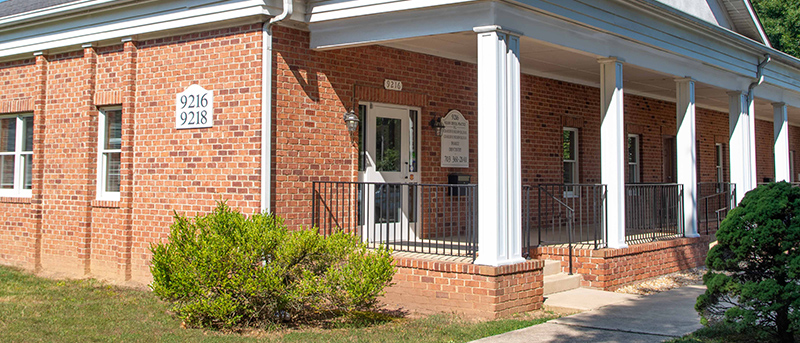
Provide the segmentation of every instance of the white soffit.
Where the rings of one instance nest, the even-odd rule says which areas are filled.
[[[595,56],[570,50],[523,36],[520,45],[520,60],[522,73],[599,88],[600,67]],[[473,64],[477,63],[477,40],[473,31],[415,38],[381,44],[388,47],[411,51],[457,60]],[[672,102],[676,100],[675,80],[678,76],[669,75],[626,63],[623,70],[625,93]],[[700,82],[696,82],[696,100],[698,107],[705,108],[725,113],[728,113],[728,90]],[[758,97],[758,88],[756,88],[756,111],[758,119],[772,121],[771,101]],[[789,106],[790,121],[795,125],[800,125],[800,108]]]

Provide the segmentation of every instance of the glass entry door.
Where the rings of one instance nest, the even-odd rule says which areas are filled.
[[[418,110],[405,107],[371,103],[365,105],[366,133],[364,141],[365,148],[364,171],[359,174],[361,181],[368,182],[363,191],[367,193],[361,197],[367,210],[362,212],[363,217],[362,238],[370,242],[393,242],[416,239],[415,229],[417,220],[419,191],[415,184],[419,182],[418,161]]]

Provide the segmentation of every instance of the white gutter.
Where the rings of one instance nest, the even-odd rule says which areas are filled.
[[[293,11],[293,0],[283,0],[283,12],[263,24],[262,31],[262,96],[261,119],[261,201],[260,208],[262,213],[271,212],[271,162],[272,158],[271,147],[272,127],[271,123],[272,119],[272,80],[273,46],[272,25],[289,17]]]

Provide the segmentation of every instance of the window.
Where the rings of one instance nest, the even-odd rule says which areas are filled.
[[[640,139],[639,135],[629,134],[627,142],[628,166],[628,183],[640,183],[640,166],[641,168],[640,159]]]
[[[23,115],[5,116],[0,117],[0,196],[19,197],[30,197],[32,186],[33,140],[33,115],[27,114]]]
[[[723,183],[724,181],[723,167],[724,149],[723,144],[719,143],[715,143],[715,154],[716,158],[715,161],[716,183]]]
[[[102,109],[99,116],[98,141],[98,200],[108,200],[119,201],[120,181],[121,135],[121,115],[122,113],[120,109]]]
[[[563,182],[566,184],[570,184],[579,183],[578,170],[578,130],[574,128],[563,128]]]

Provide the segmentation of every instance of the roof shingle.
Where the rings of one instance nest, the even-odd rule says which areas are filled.
[[[81,0],[8,0],[6,1],[0,2],[0,17],[4,17],[12,15],[50,7],[67,3],[76,2]]]

